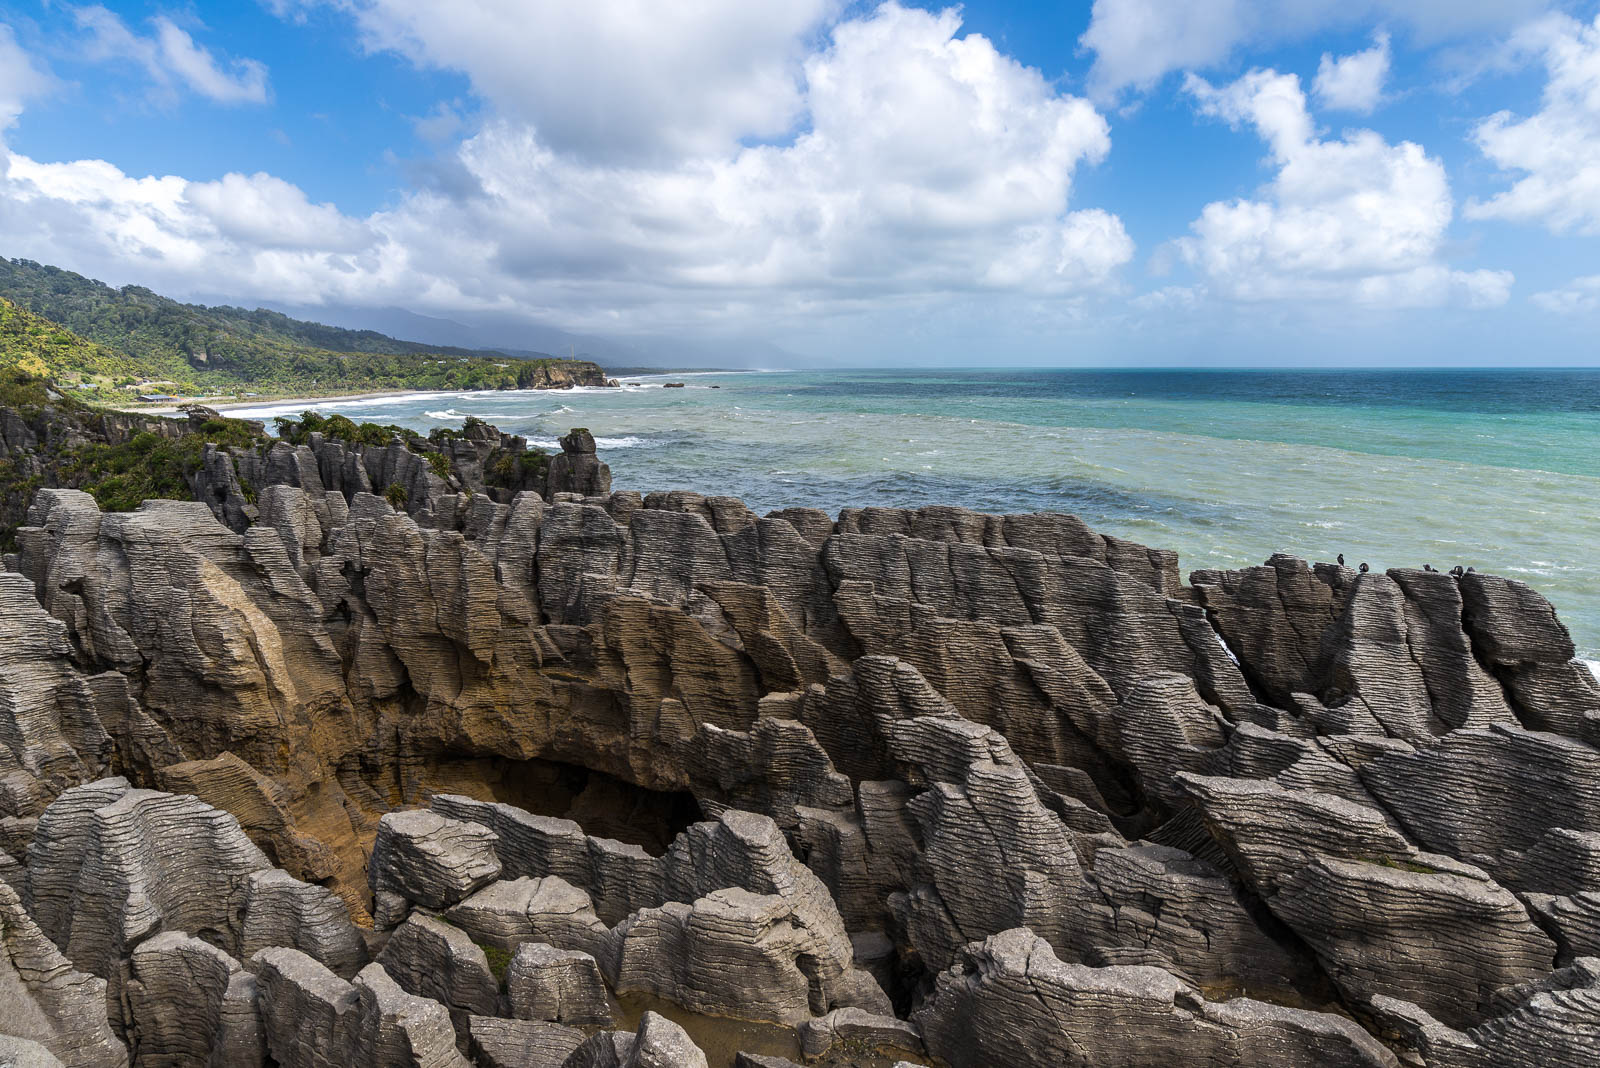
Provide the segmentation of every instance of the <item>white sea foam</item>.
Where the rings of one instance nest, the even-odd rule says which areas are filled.
[[[1600,660],[1585,659],[1580,661],[1586,666],[1595,677],[1598,683],[1600,680]]]
[[[635,436],[625,436],[623,437],[596,437],[595,441],[597,449],[656,448],[664,442],[642,438]],[[527,444],[531,447],[558,451],[561,447],[558,439],[549,439],[527,438]]]
[[[332,400],[309,398],[275,402],[257,407],[229,407],[225,414],[234,418],[271,419],[280,416],[296,416],[307,410],[324,412],[375,407],[432,400],[453,399],[473,395],[451,391],[447,392],[423,392],[400,394],[390,394]]]

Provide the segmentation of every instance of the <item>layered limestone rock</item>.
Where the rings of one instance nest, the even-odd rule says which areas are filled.
[[[480,1068],[561,1068],[572,1053],[587,1040],[583,1031],[557,1024],[526,1020],[489,1017],[471,1017],[470,1022],[470,1053]]]
[[[352,977],[368,960],[366,945],[359,928],[354,925],[342,901],[331,890],[300,881],[281,869],[252,872],[248,877],[239,941],[239,955],[247,959],[263,948],[282,946],[299,949],[343,977]]]
[[[446,912],[446,918],[478,942],[510,954],[525,942],[537,942],[561,948],[587,952],[601,960],[611,960],[613,940],[609,927],[595,914],[589,895],[556,876],[539,879],[523,878],[493,882]]]
[[[596,458],[594,438],[588,430],[579,428],[560,438],[561,453],[550,460],[548,478],[548,496],[553,497],[558,493],[571,493],[586,497],[607,496],[611,491],[610,469]]]
[[[891,1016],[874,1015],[859,1009],[841,1009],[805,1023],[800,1028],[802,1051],[807,1058],[822,1058],[840,1046],[847,1045],[854,1051],[868,1049],[880,1052],[897,1051],[920,1055],[923,1050],[920,1034],[914,1025]]]
[[[28,853],[26,895],[29,910],[45,932],[77,966],[108,979],[117,974],[122,960],[145,938],[165,929],[202,934],[237,947],[250,874],[272,868],[270,862],[246,837],[233,816],[190,797],[133,788],[123,779],[106,779],[65,791],[41,816]]]
[[[196,1065],[263,1065],[265,1052],[257,1005],[257,981],[235,958],[189,934],[171,930],[146,939],[131,953],[122,997],[127,1006],[127,1027],[135,1065],[191,1064]]]
[[[1576,1065],[1594,1063],[1600,1052],[1600,958],[1583,958],[1532,983],[1521,984],[1496,992],[1492,1016],[1465,1033],[1447,1026],[1413,1004],[1381,996],[1374,998],[1371,1007],[1377,1021],[1398,1038],[1403,1038],[1421,1052],[1430,1068],[1511,1068],[1515,1065]]]
[[[369,1068],[468,1068],[469,1062],[458,1052],[448,1010],[440,1003],[404,992],[376,962],[362,970],[351,984],[303,954],[286,948],[272,948],[259,952],[252,960],[259,986],[257,1004],[268,1054],[282,1068],[341,1065]]]
[[[448,818],[476,823],[492,830],[498,837],[494,847],[505,879],[554,876],[586,890],[599,916],[613,923],[639,909],[663,902],[663,868],[660,859],[650,855],[638,846],[586,835],[574,821],[533,814],[507,804],[481,802],[455,795],[440,795],[432,798],[431,810]]]
[[[1400,569],[1363,574],[1280,555],[1259,568],[1178,575],[1175,556],[1096,534],[1070,516],[988,516],[947,508],[752,513],[735,499],[684,492],[613,493],[587,433],[573,432],[547,466],[490,429],[429,445],[350,446],[315,435],[243,456],[209,455],[210,497],[109,515],[75,491],[41,491],[0,584],[0,869],[65,970],[28,988],[76,991],[24,1038],[51,1046],[62,1034],[121,1034],[139,1062],[336,1063],[694,1063],[670,1031],[577,1033],[612,1020],[611,994],[655,996],[693,1012],[802,1027],[813,1051],[874,1044],[918,1062],[911,1020],[942,1063],[1383,1064],[1583,1063],[1599,1017],[1585,960],[1600,948],[1600,695],[1547,602],[1519,582]],[[489,962],[513,963],[503,992]]]
[[[675,902],[636,913],[619,928],[620,942],[615,984],[619,993],[643,992],[713,1016],[732,1013],[750,1019],[796,1024],[828,1009],[823,978],[814,964],[817,941],[796,916],[790,903],[778,895],[757,895],[738,887],[715,891],[691,905]]]
[[[62,1065],[79,1068],[122,1068],[129,1063],[127,1049],[113,1034],[107,1018],[106,981],[77,969],[41,931],[25,909],[21,898],[9,883],[0,880],[0,1005],[6,1009],[0,1016],[0,1034],[34,1043]],[[41,1061],[37,1051],[18,1046],[16,1053],[20,1063]]]
[[[494,851],[496,836],[478,825],[450,820],[427,811],[417,810],[387,814],[381,821],[369,866],[372,891],[377,905],[376,922],[385,927],[397,923],[410,903],[437,910],[447,909],[498,877],[501,867]]]
[[[1047,943],[1023,929],[1001,933],[964,949],[959,960],[939,976],[934,995],[914,1017],[932,1054],[954,1068],[998,1064],[1046,1067],[1116,1063],[1127,1066],[1272,1064],[1289,1068],[1398,1068],[1395,1055],[1345,1017],[1278,1006],[1245,998],[1213,1003],[1163,969],[1143,967],[1091,968],[1059,962]]]
[[[35,598],[33,584],[20,575],[0,573],[0,740],[0,817],[36,817],[62,789],[106,774],[115,744],[102,723],[91,685],[71,663],[67,627],[46,613]]]
[[[484,951],[461,929],[424,913],[414,912],[392,933],[376,961],[390,978],[409,993],[434,1000],[466,1015],[500,1015],[501,1000],[498,982],[489,967]]]
[[[648,1011],[642,1015],[636,1031],[632,1033],[613,1031],[601,1032],[589,1038],[563,1062],[563,1068],[707,1068],[707,1059],[682,1028],[657,1013]]]
[[[528,942],[519,946],[509,965],[506,976],[508,999],[512,1015],[520,1019],[559,1023],[571,1026],[612,1026],[614,1016],[599,965],[593,956],[580,951],[563,950],[544,944]]]

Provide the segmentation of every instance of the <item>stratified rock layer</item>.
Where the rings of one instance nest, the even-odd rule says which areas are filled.
[[[401,443],[356,449],[318,438],[241,457],[208,452],[208,499],[104,514],[85,493],[40,491],[0,586],[0,988],[20,999],[19,1055],[77,1064],[144,1063],[705,1065],[688,1033],[638,1005],[737,1020],[828,1058],[878,1053],[946,1064],[1484,1066],[1591,1063],[1600,1026],[1600,691],[1548,603],[1512,579],[1405,569],[1363,573],[1278,555],[1261,567],[1179,575],[1175,555],[1097,534],[1067,515],[987,516],[954,509],[751,512],[735,499],[684,492],[613,493],[587,432],[573,431],[549,466],[501,465],[504,438],[478,429],[448,444],[449,472]],[[406,512],[377,494],[405,487]],[[494,494],[464,490],[493,473]]]

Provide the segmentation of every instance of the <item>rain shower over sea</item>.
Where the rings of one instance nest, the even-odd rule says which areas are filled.
[[[1182,570],[1259,564],[1274,552],[1386,567],[1460,564],[1525,580],[1554,602],[1584,658],[1600,661],[1600,370],[1208,371],[785,371],[625,377],[623,389],[413,394],[328,402],[286,402],[230,413],[265,419],[310,408],[424,431],[476,416],[546,447],[573,425],[591,428],[619,489],[683,488],[742,497],[752,508],[955,505],[993,512],[1072,511],[1103,532],[1179,551]]]

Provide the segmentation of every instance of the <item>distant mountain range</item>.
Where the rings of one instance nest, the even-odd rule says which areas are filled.
[[[137,286],[115,288],[66,270],[26,260],[0,258],[0,365],[15,367],[100,399],[127,399],[129,393],[324,393],[400,389],[512,388],[605,379],[598,368],[559,359],[530,345],[490,349],[442,343],[437,329],[421,340],[404,340],[367,328],[356,329],[295,318],[277,310],[186,304]],[[444,321],[413,317],[420,324]]]

